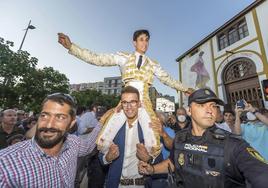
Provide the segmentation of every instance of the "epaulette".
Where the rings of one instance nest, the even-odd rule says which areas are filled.
[[[215,139],[224,140],[226,137],[227,136],[230,134],[228,131],[222,129],[215,126],[214,128],[210,129],[210,131]]]
[[[129,57],[131,54],[127,52],[123,52],[119,51],[121,52],[117,52],[117,54],[127,57]]]
[[[214,138],[222,140],[226,138],[226,137],[238,139],[242,139],[241,135],[237,135],[229,132],[223,129],[216,127],[215,128],[210,130],[212,133]]]
[[[148,58],[151,62],[151,63],[156,64],[160,64],[155,60],[151,60],[153,59]]]
[[[243,140],[242,135],[233,134],[233,133],[229,135],[231,137],[229,138],[234,138],[239,140]]]

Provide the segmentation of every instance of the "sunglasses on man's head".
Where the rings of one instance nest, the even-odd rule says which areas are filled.
[[[47,98],[49,98],[58,96],[62,98],[63,98],[68,101],[74,105],[78,104],[77,103],[75,99],[75,98],[68,94],[64,93],[61,93],[57,92],[59,93],[54,93],[47,96]]]

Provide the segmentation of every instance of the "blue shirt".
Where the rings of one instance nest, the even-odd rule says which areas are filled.
[[[81,116],[79,121],[78,124],[78,131],[77,129],[78,135],[83,135],[86,131],[89,128],[93,128],[97,125],[99,124],[98,120],[97,120],[94,112],[87,112]]]
[[[175,134],[174,130],[169,127],[164,127],[164,131],[172,138],[174,139],[175,138]],[[163,144],[162,151],[161,150],[163,157],[164,160],[168,158],[170,154],[170,152],[168,148],[166,148]]]
[[[241,124],[241,128],[242,132],[241,132],[243,139],[244,139],[254,148],[268,161],[268,126],[263,123],[259,121],[257,122],[249,122],[245,124]]]

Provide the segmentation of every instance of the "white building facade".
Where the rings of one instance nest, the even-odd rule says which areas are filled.
[[[104,78],[104,82],[91,82],[87,83],[71,84],[70,86],[70,90],[73,91],[78,91],[93,90],[100,91],[102,94],[115,95],[119,96],[121,94],[122,84],[121,77],[119,76],[117,77],[106,77]]]
[[[268,2],[265,0],[260,0],[253,3],[235,16],[186,52],[177,58],[179,66],[179,79],[184,84],[196,89],[201,88],[210,88],[222,99],[234,107],[236,100],[243,99],[258,107],[268,107],[268,104],[265,100],[262,85],[262,81],[268,79],[268,64],[267,60],[268,46],[268,23],[266,19],[268,18]],[[181,106],[187,106],[187,97],[180,93],[179,100]]]

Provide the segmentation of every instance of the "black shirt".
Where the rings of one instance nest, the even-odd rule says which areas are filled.
[[[9,134],[5,132],[2,128],[2,125],[0,125],[0,149],[3,149],[7,147],[8,146],[7,141],[8,138],[12,136],[17,134],[21,134],[24,135],[25,133],[25,131],[21,128],[14,126],[14,127],[13,131]]]
[[[225,168],[225,180],[224,187],[240,187],[236,185],[245,184],[245,179],[251,184],[252,188],[268,188],[268,165],[266,161],[259,155],[257,151],[252,148],[245,140],[241,139],[235,138],[234,134],[233,137],[231,136],[226,141],[229,145],[227,146],[232,146],[229,151],[223,155],[228,155],[229,160],[229,166]],[[191,143],[202,145],[206,144],[208,136],[213,129],[219,129],[214,126],[208,129],[204,132],[203,136],[194,136],[190,133],[192,129],[190,124],[190,126],[184,130],[188,133],[187,141],[191,141]],[[174,145],[170,154],[170,160],[174,165]],[[178,144],[175,137],[174,144],[176,144]],[[194,182],[192,187],[195,187]],[[231,135],[233,135],[229,133],[225,133]]]

